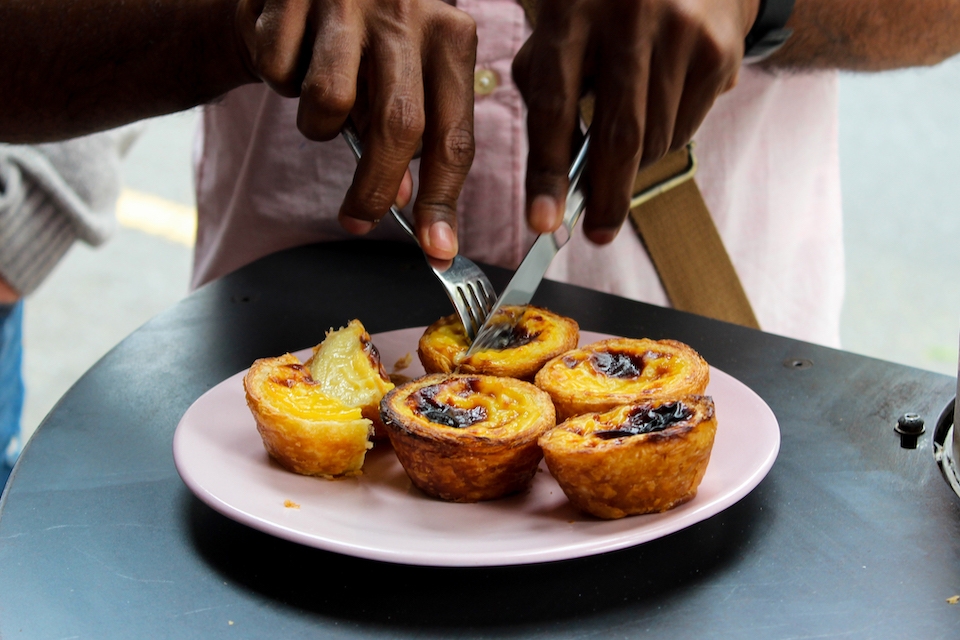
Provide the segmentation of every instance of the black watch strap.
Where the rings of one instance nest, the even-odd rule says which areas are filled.
[[[752,63],[762,60],[776,51],[784,44],[792,33],[792,29],[787,29],[785,26],[793,10],[794,0],[761,0],[757,17],[753,26],[745,39],[745,46],[744,63]]]

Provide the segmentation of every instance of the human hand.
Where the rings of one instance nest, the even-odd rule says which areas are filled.
[[[281,95],[300,98],[297,126],[308,139],[329,140],[337,136],[347,117],[354,111],[363,139],[364,153],[340,210],[340,223],[349,231],[362,234],[374,227],[396,200],[402,205],[409,200],[412,187],[407,168],[422,140],[420,186],[414,210],[417,233],[426,254],[444,261],[457,255],[456,202],[473,158],[473,75],[476,52],[476,26],[471,17],[440,0],[238,0],[238,27],[252,71]]]
[[[527,216],[530,226],[541,233],[556,230],[562,219],[572,141],[579,127],[578,102],[587,90],[594,92],[595,105],[586,175],[588,185],[584,229],[588,238],[599,245],[612,241],[627,215],[637,168],[653,163],[690,140],[718,96],[735,86],[743,53],[743,41],[756,16],[760,0],[541,0],[535,29],[514,60],[513,76],[528,106],[529,157],[526,180]]]

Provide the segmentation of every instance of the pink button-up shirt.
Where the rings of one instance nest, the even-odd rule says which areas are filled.
[[[700,167],[696,179],[764,330],[837,347],[844,280],[837,130],[837,76],[833,72],[777,75],[745,66],[736,89],[720,97],[695,137]],[[306,140],[296,128],[297,100],[281,98],[262,84],[241,87],[205,110],[197,164],[198,226],[193,285],[198,286],[270,253],[301,244],[349,238],[337,223],[337,212],[356,165],[343,140],[319,143]],[[513,0],[458,0],[457,6],[471,14],[478,23],[477,68],[492,71],[498,81],[493,91],[476,97],[475,110],[476,157],[458,203],[460,252],[475,260],[515,269],[535,238],[525,225],[523,184],[527,150],[523,102],[510,76],[511,60],[530,32],[521,7]],[[548,277],[664,306],[669,303],[643,247],[628,223],[610,246],[594,247],[578,231],[551,266]],[[369,237],[407,240],[397,226],[385,221]]]

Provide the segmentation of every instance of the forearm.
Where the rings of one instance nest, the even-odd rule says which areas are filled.
[[[784,46],[763,64],[768,67],[808,69],[834,68],[863,71],[875,71],[905,67],[936,64],[960,52],[960,0],[921,0],[913,3],[900,0],[796,0],[794,11],[787,26],[795,31]]]
[[[0,140],[12,142],[34,142],[75,136],[115,126],[146,117],[178,111],[213,99],[234,87],[256,80],[247,69],[235,30],[235,0],[31,0],[9,0],[0,4],[0,125]]]

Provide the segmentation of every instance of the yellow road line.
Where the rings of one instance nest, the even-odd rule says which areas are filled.
[[[122,226],[134,229],[191,247],[194,245],[196,236],[196,212],[195,208],[167,200],[157,196],[130,189],[122,189],[117,204],[117,219]]]

